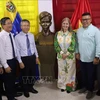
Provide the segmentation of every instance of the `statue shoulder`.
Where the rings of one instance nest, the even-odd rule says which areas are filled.
[[[43,33],[39,32],[36,36],[36,39],[38,39],[41,35]]]

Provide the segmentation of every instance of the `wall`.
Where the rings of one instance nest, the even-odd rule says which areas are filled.
[[[55,31],[56,31],[60,30],[61,24],[61,20],[65,17],[69,17],[70,19],[76,7],[77,1],[79,0],[53,0],[54,13],[55,12],[56,13],[54,18],[55,20]],[[93,18],[94,22],[93,24],[95,24],[99,29],[100,27],[100,0],[89,0],[90,6],[93,14]]]
[[[53,13],[52,4],[52,0],[40,0],[38,1],[39,9],[39,15],[40,13],[40,12],[45,11],[49,12],[50,14],[51,12],[52,18],[52,24],[50,28],[53,33],[54,31],[54,24]],[[39,29],[41,32],[41,27],[39,26],[40,27]]]

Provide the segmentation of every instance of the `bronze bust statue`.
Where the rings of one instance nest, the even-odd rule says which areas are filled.
[[[39,56],[40,61],[41,75],[42,76],[45,78],[46,77],[50,78],[46,80],[50,80],[55,79],[55,67],[56,53],[54,49],[54,32],[53,34],[50,30],[50,27],[52,23],[52,21],[51,23],[52,18],[51,14],[45,11],[41,12],[39,16],[40,24],[42,28],[41,33],[40,31],[36,37],[36,40],[37,48]]]
[[[51,23],[52,18],[51,14],[45,11],[41,12],[39,16],[40,24],[42,28],[42,30],[36,37],[36,42],[40,45],[53,45],[54,38],[54,34],[50,31],[50,27],[52,23],[52,21]]]

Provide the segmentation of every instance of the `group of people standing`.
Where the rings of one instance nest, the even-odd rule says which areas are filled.
[[[29,92],[36,93],[38,93],[38,91],[33,88],[33,86],[35,83],[35,72],[36,68],[35,66],[37,62],[38,64],[38,55],[37,50],[35,44],[34,36],[30,33],[28,32],[30,28],[30,22],[27,20],[26,19],[21,21],[21,27],[22,31],[14,38],[13,34],[10,32],[12,29],[12,22],[9,17],[5,17],[1,19],[1,25],[3,30],[0,33],[0,65],[1,63],[0,70],[0,82],[2,77],[2,81],[3,80],[6,93],[7,99],[10,100],[16,100],[15,97],[16,92],[15,88],[16,70],[17,66],[16,65],[17,60],[18,60],[21,71],[22,79],[22,85],[25,98],[26,97],[30,97]],[[2,100],[1,95],[1,91],[0,94],[0,100]]]
[[[56,51],[57,55],[58,71],[58,80],[57,85],[61,90],[63,93],[66,89],[67,93],[69,93],[75,90],[76,86],[76,59],[78,59],[80,63],[81,74],[82,82],[82,89],[78,91],[80,92],[78,93],[83,93],[87,91],[88,89],[88,92],[86,96],[87,100],[93,97],[94,84],[95,78],[95,67],[99,64],[100,52],[100,33],[99,29],[92,25],[92,19],[90,13],[86,12],[87,13],[82,14],[82,24],[83,26],[76,31],[76,32],[72,30],[71,25],[70,19],[68,18],[63,18],[61,26],[61,30],[56,33],[54,39],[54,47]],[[10,19],[11,18],[5,17],[1,19],[1,25],[3,30],[0,33],[0,81],[3,80],[5,88],[6,94],[8,100],[16,100],[15,98],[15,94],[16,90],[15,89],[16,69],[16,62],[18,61],[21,70],[22,80],[22,85],[25,98],[30,96],[29,92],[35,93],[39,92],[32,87],[35,83],[35,79],[36,63],[39,63],[38,53],[36,48],[34,36],[33,34],[29,33],[30,26],[30,22],[26,19],[21,21],[21,27],[22,31],[17,35],[14,38],[11,32],[12,28],[12,23]],[[100,85],[100,76],[98,73],[98,81]],[[100,90],[99,88],[97,94],[100,95]],[[0,93],[0,100],[2,100],[1,95]],[[100,70],[100,66],[99,65],[98,70]]]
[[[76,64],[75,58],[79,60],[80,65],[81,75],[82,83],[81,81],[82,89],[79,90],[79,93],[83,93],[87,91],[88,90],[86,97],[87,99],[91,99],[92,98],[94,94],[93,94],[95,78],[96,74],[95,72],[96,67],[100,67],[100,66],[96,66],[99,64],[100,52],[100,30],[93,25],[92,24],[92,19],[90,13],[86,12],[87,13],[83,13],[82,16],[81,21],[83,26],[80,28],[75,32],[73,31],[71,27],[71,23],[69,18],[65,18],[62,20],[61,29],[61,30],[56,33],[54,41],[54,46],[57,53],[58,65],[58,86],[61,90],[62,92],[66,90],[69,93],[74,90],[75,90],[76,84]],[[100,95],[100,89],[98,89],[97,95]],[[98,78],[99,82],[100,82],[100,76],[98,76],[99,80]],[[100,71],[99,69],[98,74]],[[100,83],[98,84],[100,85]]]

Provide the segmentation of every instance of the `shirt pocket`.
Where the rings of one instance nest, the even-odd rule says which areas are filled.
[[[96,35],[93,33],[88,33],[89,38],[90,37],[94,37]]]
[[[91,32],[92,33],[87,33],[86,37],[86,41],[93,42],[94,42],[95,37],[95,33]]]

